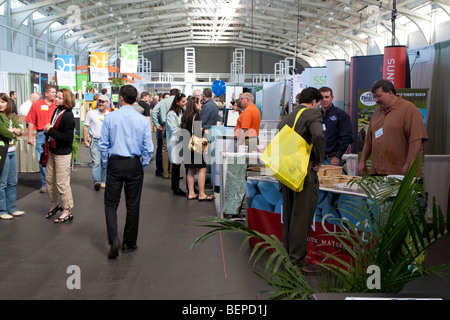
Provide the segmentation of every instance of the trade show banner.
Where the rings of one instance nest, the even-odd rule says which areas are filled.
[[[48,74],[46,73],[40,73],[40,80],[41,92],[45,85],[47,85],[49,83],[48,78]],[[43,94],[43,92],[40,93]]]
[[[345,60],[327,60],[327,68],[325,80],[325,85],[333,90],[334,99],[333,104],[337,107],[344,110],[345,103],[346,83],[347,85],[346,76],[346,72],[347,64]]]
[[[262,105],[262,115],[261,120],[279,120],[280,114],[280,106],[282,94],[282,91],[284,87],[282,83],[276,82],[263,82]]]
[[[40,80],[40,73],[38,72],[30,71],[30,83],[31,93],[41,93]]]
[[[384,48],[383,75],[383,79],[391,80],[396,88],[410,88],[410,74],[409,61],[406,46],[388,46]]]
[[[302,91],[303,87],[303,75],[302,75],[297,74],[292,76],[289,80],[289,84],[287,92],[289,95],[289,112],[293,111],[292,110],[293,105],[296,104],[296,96]],[[282,106],[285,107],[285,106],[286,105]]]
[[[375,81],[381,79],[383,74],[383,55],[371,55],[369,56],[356,56],[351,58],[350,73],[350,112],[349,112],[352,122],[352,129],[354,140],[351,146],[351,153],[358,153],[358,121],[355,120],[359,118],[359,110],[358,105],[359,97],[359,90],[370,88]]]
[[[76,86],[75,65],[75,55],[55,55],[55,74],[56,84],[59,86],[66,86],[71,87]]]
[[[302,74],[303,78],[303,88],[312,87],[319,89],[320,87],[327,86],[327,67],[306,67]]]
[[[120,62],[120,72],[123,73],[137,73],[138,63],[138,45],[128,44],[126,44],[122,43],[120,49],[121,49]]]
[[[104,83],[108,82],[108,61],[109,57],[108,53],[98,52],[89,52],[89,76],[90,82],[95,83]]]
[[[377,105],[370,90],[368,89],[360,89],[358,92],[359,101],[358,99],[358,123],[357,121],[358,129],[358,150],[362,151],[364,145],[365,137],[370,120],[372,115],[374,111],[377,107]],[[411,102],[418,108],[422,115],[423,121],[426,126],[427,103],[428,93],[428,89],[406,89],[396,89],[397,95],[401,96],[402,98]]]
[[[46,73],[41,73],[33,71],[30,70],[30,89],[32,94],[34,92],[38,93],[43,94],[43,87],[49,83],[48,80],[48,74]]]

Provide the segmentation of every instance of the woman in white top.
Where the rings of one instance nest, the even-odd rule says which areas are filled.
[[[174,148],[179,143],[179,134],[181,123],[181,119],[183,110],[186,103],[186,96],[182,93],[178,93],[174,98],[171,107],[168,112],[166,118],[166,136],[169,158],[172,168],[172,183],[171,188],[174,194],[177,195],[186,196],[186,193],[180,189],[179,185],[180,175],[180,169],[182,161],[182,155],[173,154]]]

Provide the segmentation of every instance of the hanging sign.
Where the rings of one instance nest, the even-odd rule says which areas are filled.
[[[137,72],[138,62],[138,45],[128,44],[121,44],[120,68],[120,72],[123,73],[135,73]]]
[[[56,84],[59,86],[76,86],[75,67],[75,55],[55,55],[55,72]]]
[[[396,88],[410,88],[409,65],[408,58],[405,46],[389,46],[384,48],[383,74],[383,79],[391,80]]]
[[[108,61],[109,57],[108,53],[98,52],[89,52],[89,72],[90,82],[95,83],[104,83],[108,82]]]

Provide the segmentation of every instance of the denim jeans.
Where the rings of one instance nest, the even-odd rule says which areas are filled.
[[[93,139],[90,151],[92,161],[92,165],[91,168],[93,177],[94,185],[95,183],[96,182],[105,183],[106,179],[106,168],[103,168],[101,161],[101,155],[98,149],[98,141],[97,139]]]
[[[18,179],[17,169],[18,171],[17,163],[17,159],[15,151],[11,151],[13,152],[8,152],[6,158],[3,169],[0,173],[0,214],[8,213],[12,213],[17,211],[17,198],[16,187]]]
[[[45,142],[45,136],[43,131],[39,131],[36,135],[36,153],[38,161],[40,160],[41,155],[43,152],[43,145]],[[41,176],[41,187],[46,187],[45,176],[46,172],[46,168],[41,166],[39,163],[39,165]]]

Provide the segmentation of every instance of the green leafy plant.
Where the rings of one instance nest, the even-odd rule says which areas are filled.
[[[113,78],[111,81],[111,87],[116,89],[124,85],[125,83],[125,81],[121,78]]]
[[[450,268],[450,264],[439,265],[426,269],[423,263],[424,254],[426,249],[449,232],[449,228],[445,222],[445,218],[439,206],[433,197],[432,218],[428,219],[429,212],[426,208],[427,201],[423,183],[415,177],[419,163],[418,158],[412,165],[401,182],[397,178],[375,177],[367,177],[359,181],[354,181],[364,190],[368,197],[366,201],[349,201],[345,204],[353,210],[341,209],[354,218],[352,222],[341,219],[336,219],[336,223],[341,226],[341,230],[334,235],[344,249],[350,256],[350,262],[343,261],[338,256],[323,252],[327,259],[321,265],[333,274],[333,281],[329,279],[323,287],[328,292],[359,292],[398,293],[408,283],[418,278],[433,274],[444,276],[443,270]],[[370,289],[367,285],[367,271],[370,266],[377,266],[381,274],[381,289]],[[347,232],[350,228],[354,232]]]
[[[78,143],[80,136],[79,136],[75,134],[74,137],[74,139],[72,143],[72,160],[77,161],[78,161],[80,157],[79,150],[79,143]]]
[[[194,221],[207,224],[199,225],[203,227],[211,228],[212,230],[197,238],[189,248],[190,251],[197,245],[204,242],[209,238],[221,232],[236,232],[246,234],[246,238],[242,242],[241,249],[253,238],[260,240],[254,247],[250,256],[250,260],[253,260],[255,266],[267,252],[268,256],[263,268],[258,267],[259,271],[255,273],[270,286],[275,289],[270,292],[261,292],[270,294],[267,298],[273,300],[279,300],[283,299],[294,300],[302,300],[311,299],[312,295],[314,291],[298,267],[292,263],[288,254],[280,240],[274,235],[270,236],[260,233],[247,227],[240,222],[234,221],[228,219],[212,217],[206,217],[203,219],[198,219]]]
[[[426,208],[426,195],[421,181],[415,178],[419,162],[417,159],[401,181],[395,178],[377,177],[367,177],[351,182],[358,184],[368,196],[367,200],[349,201],[341,208],[354,217],[353,221],[341,218],[335,221],[342,228],[333,235],[346,253],[350,255],[350,262],[344,261],[339,255],[322,252],[326,258],[320,265],[323,269],[318,288],[320,292],[336,292],[359,293],[374,292],[367,285],[367,271],[370,266],[377,266],[381,272],[381,286],[376,293],[398,293],[408,282],[432,274],[437,274],[443,277],[447,276],[443,271],[450,268],[450,264],[440,265],[425,269],[423,259],[425,250],[449,232],[449,227],[443,214],[438,204],[433,200],[432,217],[428,219],[429,212]],[[247,235],[242,244],[241,249],[252,237],[260,240],[253,248],[250,258],[254,260],[254,265],[262,261],[262,257],[268,257],[257,273],[273,290],[268,299],[310,299],[315,291],[296,265],[292,263],[282,243],[274,236],[269,236],[250,229],[241,223],[221,218],[207,217],[196,221],[202,223],[200,226],[213,229],[194,241],[189,250],[220,232],[239,232]]]
[[[90,82],[87,82],[86,86],[85,87],[86,92],[90,92],[96,89],[97,87],[97,85]]]

